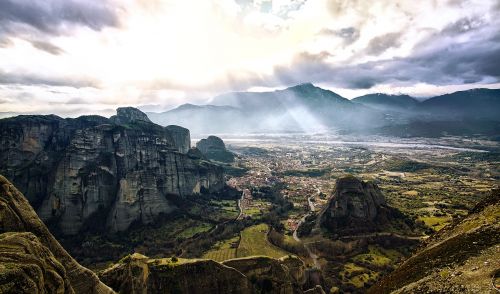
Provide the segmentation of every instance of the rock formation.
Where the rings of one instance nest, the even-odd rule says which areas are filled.
[[[196,145],[197,148],[209,159],[222,162],[227,162],[229,163],[234,161],[234,154],[226,149],[225,145],[222,139],[218,137],[214,136],[209,136],[208,138],[200,140]]]
[[[191,158],[176,151],[184,150],[185,146],[177,144],[169,130],[150,122],[145,114],[134,108],[119,108],[116,115],[109,119],[97,116],[85,116],[74,119],[63,119],[56,116],[21,116],[0,120],[0,171],[24,193],[41,218],[65,234],[77,234],[84,226],[105,227],[112,231],[124,231],[134,222],[151,223],[158,214],[171,212],[175,207],[168,198],[197,194],[203,191],[216,192],[223,188],[224,184],[222,168],[206,161]]]
[[[274,293],[294,293],[294,289],[300,289],[305,282],[305,267],[303,262],[299,259],[295,257],[286,257],[278,259],[262,256],[257,256],[253,257],[239,258],[225,261],[222,263],[225,265],[236,269],[247,277],[254,277],[255,279],[254,283],[265,293],[271,292]]]
[[[171,134],[175,144],[177,147],[179,152],[184,153],[184,154],[188,152],[191,147],[191,143],[190,132],[188,129],[175,125],[170,125],[165,127]]]
[[[234,259],[219,263],[212,260],[197,260],[165,258],[161,259],[150,259],[145,256],[136,253],[126,257],[100,274],[101,280],[119,293],[208,293],[303,293],[301,288],[305,281],[305,267],[303,262],[295,257],[288,257],[280,259],[275,259],[267,257],[250,257]]]
[[[368,292],[373,294],[386,293],[497,293],[500,285],[500,191],[497,189],[472,209],[468,216],[445,227],[425,241],[419,250],[402,264],[393,272],[376,283]]]
[[[333,233],[340,235],[357,234],[377,231],[389,223],[393,218],[401,214],[396,210],[387,206],[384,196],[376,184],[369,182],[365,182],[353,176],[345,176],[337,180],[334,192],[326,208],[321,217],[321,225]]]
[[[133,107],[120,107],[115,111],[117,111],[117,115],[110,117],[110,120],[117,124],[124,124],[131,123],[136,121],[151,122],[147,115],[141,111]]]
[[[26,199],[7,179],[0,175],[0,293],[91,293],[102,294],[115,292],[100,281],[94,273],[78,264],[62,247],[50,233],[47,228],[38,217]]]

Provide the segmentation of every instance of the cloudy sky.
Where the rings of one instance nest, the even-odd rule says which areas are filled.
[[[311,82],[350,98],[370,92],[405,93],[417,96],[427,96],[477,87],[500,88],[500,0],[382,0],[378,1],[348,0],[138,0],[0,0],[0,112],[55,113],[64,116],[73,116],[85,113],[111,114],[116,107],[122,105],[139,106],[146,110],[161,111],[186,102],[202,104],[217,94],[233,91],[258,91],[281,88],[305,82]]]

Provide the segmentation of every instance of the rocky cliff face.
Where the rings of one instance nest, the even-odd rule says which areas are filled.
[[[188,129],[178,126],[174,125],[170,125],[165,127],[171,134],[176,146],[177,146],[179,152],[186,154],[189,150],[191,147],[191,143],[190,132]]]
[[[234,162],[234,154],[226,149],[225,145],[222,139],[218,137],[214,136],[209,136],[208,138],[200,140],[196,145],[197,148],[209,159],[222,162]]]
[[[303,262],[295,257],[288,257],[281,259],[275,259],[267,257],[251,257],[229,260],[221,264],[212,260],[195,260],[183,259],[173,260],[169,258],[159,259],[151,259],[139,254],[133,254],[123,259],[118,263],[107,269],[100,274],[101,280],[119,293],[208,293],[299,293],[303,293],[301,288],[305,281],[305,267]]]
[[[397,211],[387,206],[384,196],[376,184],[369,182],[365,182],[353,176],[345,176],[337,180],[334,192],[326,208],[321,217],[321,225],[336,234],[342,235],[363,233],[376,231],[386,224],[390,222],[394,215],[398,215]]]
[[[112,231],[124,231],[134,222],[150,223],[158,214],[171,212],[175,207],[168,198],[197,194],[204,191],[213,192],[219,191],[224,185],[222,168],[208,162],[191,158],[176,151],[184,148],[177,145],[170,130],[151,123],[145,114],[134,108],[118,108],[117,115],[109,119],[96,116],[88,116],[75,119],[64,119],[54,116],[22,116],[0,120],[0,171],[24,193],[41,218],[65,234],[75,234],[86,225],[103,226]]]
[[[0,175],[0,293],[91,293],[100,294],[113,293],[115,292],[101,282],[94,273],[78,264],[62,247],[50,233],[22,194],[4,177]]]

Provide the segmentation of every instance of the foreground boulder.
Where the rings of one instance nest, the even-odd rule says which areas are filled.
[[[63,248],[50,233],[47,228],[38,217],[26,199],[7,179],[0,175],[0,293],[91,293],[102,294],[115,292],[100,281],[94,273],[78,264]]]
[[[218,192],[225,186],[222,167],[203,160],[194,160],[181,152],[185,150],[187,137],[181,139],[179,128],[165,128],[150,122],[146,115],[136,108],[118,108],[117,115],[109,119],[98,116],[84,116],[74,119],[65,119],[55,116],[21,116],[0,120],[0,171],[24,193],[43,221],[50,223],[52,228],[65,235],[73,235],[88,227],[116,232],[125,230],[134,222],[146,224],[153,222],[158,215],[169,213],[176,209],[172,199],[207,192]]]
[[[361,234],[381,231],[393,225],[401,225],[398,219],[404,220],[411,224],[400,212],[393,208],[387,206],[384,195],[375,183],[365,182],[351,175],[337,179],[335,189],[326,209],[321,216],[321,225],[331,232],[340,236],[346,235]]]
[[[421,248],[394,271],[375,284],[368,292],[373,294],[394,293],[498,293],[500,286],[500,190],[494,190],[491,195],[483,200],[472,210],[468,216],[445,227],[429,238]]]
[[[214,136],[209,136],[208,138],[200,140],[196,145],[197,148],[209,159],[221,162],[225,162],[229,163],[234,162],[234,154],[227,150],[223,140],[218,137]]]

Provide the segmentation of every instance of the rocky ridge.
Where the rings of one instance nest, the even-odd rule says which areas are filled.
[[[237,293],[302,293],[301,287],[305,282],[305,267],[303,262],[295,257],[286,257],[278,259],[260,256],[233,259],[220,263],[211,260],[197,259],[181,259],[174,258],[152,259],[140,254],[135,253],[126,257],[116,264],[100,273],[101,280],[120,293]]]
[[[223,168],[201,159],[193,159],[182,153],[187,147],[180,131],[172,133],[169,129],[151,123],[145,114],[134,108],[118,108],[117,115],[108,119],[98,116],[84,116],[74,119],[65,119],[55,116],[21,116],[0,120],[0,170],[11,181],[24,193],[43,221],[50,224],[52,228],[66,235],[76,234],[84,228],[89,227],[112,231],[124,231],[134,222],[151,223],[158,214],[167,213],[177,209],[170,199],[207,192],[216,192],[224,187]]]

